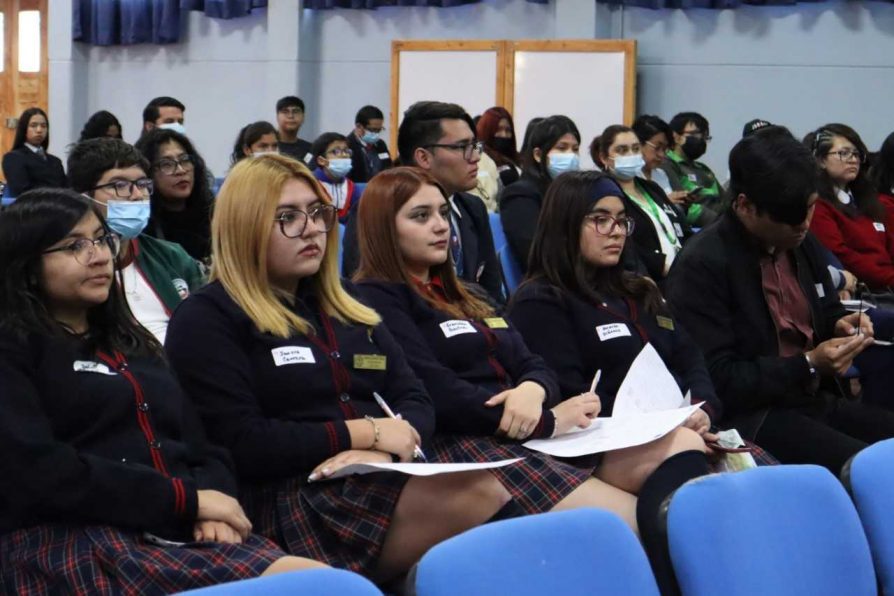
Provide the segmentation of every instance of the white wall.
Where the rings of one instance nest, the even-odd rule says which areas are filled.
[[[171,94],[188,104],[186,127],[217,174],[225,173],[228,153],[238,128],[256,118],[274,119],[273,104],[278,97],[295,92],[307,101],[308,117],[301,136],[311,139],[320,132],[350,130],[357,107],[369,102],[387,111],[390,104],[390,44],[392,39],[537,39],[619,37],[638,40],[638,112],[656,113],[668,119],[676,112],[691,109],[703,112],[711,122],[714,139],[706,159],[723,176],[727,152],[739,137],[743,123],[757,116],[788,125],[799,135],[827,121],[839,120],[853,124],[873,148],[894,128],[888,98],[894,97],[894,5],[886,2],[828,2],[787,7],[744,7],[734,10],[652,10],[610,8],[590,0],[553,0],[546,6],[518,0],[493,0],[456,8],[386,8],[373,11],[349,10],[313,11],[298,9],[299,0],[274,0],[269,9],[241,19],[218,21],[193,12],[185,21],[184,41],[174,46],[94,48],[68,42],[70,21],[54,26],[54,12],[50,16],[51,35],[58,37],[50,46],[50,91],[55,150],[76,136],[85,118],[96,109],[110,109],[122,119],[126,138],[133,139],[139,133],[141,107],[154,95]],[[51,12],[70,2],[54,0]],[[55,13],[61,23],[66,15]]]

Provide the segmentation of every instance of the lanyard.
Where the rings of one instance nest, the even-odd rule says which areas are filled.
[[[488,350],[487,360],[490,365],[496,374],[498,382],[503,389],[510,389],[509,375],[496,356],[496,347],[498,343],[498,339],[495,334],[490,328],[475,321],[470,321],[471,325],[484,335]]]
[[[661,217],[662,212],[659,208],[648,192],[637,184],[636,188],[642,193],[645,198],[644,202],[633,194],[629,195],[639,206],[644,204],[652,214],[654,219],[659,225],[670,244],[676,248],[680,247],[679,240],[675,233],[670,233]]]
[[[325,355],[329,363],[333,382],[339,401],[338,405],[347,419],[359,418],[357,412],[353,406],[348,392],[351,385],[351,374],[341,359],[341,355],[330,317],[320,307],[319,316],[326,338],[325,342],[315,334],[308,335],[309,340],[317,346]]]

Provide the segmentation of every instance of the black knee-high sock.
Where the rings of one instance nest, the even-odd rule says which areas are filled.
[[[527,513],[514,499],[511,499],[492,516],[483,523],[489,523],[497,521],[505,520],[523,516]]]
[[[665,596],[676,595],[680,593],[671,563],[665,525],[662,520],[660,508],[667,497],[687,481],[694,478],[705,475],[709,472],[707,459],[701,451],[692,450],[678,453],[664,461],[645,482],[638,496],[636,516],[641,539],[647,553],[661,593]]]

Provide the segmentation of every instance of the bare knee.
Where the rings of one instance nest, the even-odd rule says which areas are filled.
[[[319,568],[327,568],[328,565],[318,561],[301,557],[291,556],[284,556],[271,564],[260,576],[273,575],[279,573]]]
[[[706,452],[706,448],[704,440],[698,433],[688,428],[680,427],[669,433],[670,442],[667,457],[684,451],[697,450],[695,451]]]
[[[494,475],[487,471],[470,472],[412,479],[418,482],[414,489],[420,491],[412,502],[419,505],[420,510],[406,513],[427,517],[431,515],[433,502],[443,508],[442,514],[457,514],[463,517],[467,515],[475,518],[488,517],[511,501],[511,496]]]

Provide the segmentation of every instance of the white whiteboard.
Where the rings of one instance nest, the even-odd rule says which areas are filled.
[[[531,118],[561,114],[573,119],[581,134],[581,168],[593,167],[588,148],[591,140],[609,125],[625,123],[625,52],[560,52],[516,50],[514,63],[513,118],[520,138]]]

